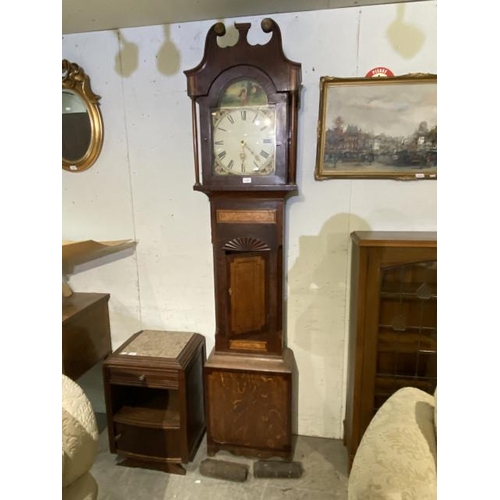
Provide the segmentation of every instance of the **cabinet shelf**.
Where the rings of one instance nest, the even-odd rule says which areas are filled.
[[[431,392],[434,390],[436,383],[436,379],[431,377],[416,377],[388,374],[390,375],[377,374],[375,382],[373,405],[373,411],[376,412],[391,395],[398,390],[404,387],[414,387],[422,390],[426,392]]]
[[[412,331],[407,330],[402,332],[390,330],[379,331],[377,343],[377,352],[400,352],[404,353],[431,352],[437,352],[437,342],[436,329],[429,329],[422,332]]]
[[[401,375],[389,373],[377,373],[377,382],[382,381],[392,381],[401,380],[409,384],[407,385],[412,385],[416,380],[418,384],[422,380],[422,387],[427,387],[426,381],[435,382],[435,377],[416,376],[406,375]]]
[[[419,296],[415,293],[409,292],[402,292],[396,291],[392,292],[386,291],[381,291],[380,295],[381,299],[393,300],[404,301],[419,301],[424,300],[437,301],[437,295],[433,294],[429,295],[430,296],[424,298]]]
[[[378,324],[379,331],[379,335],[381,333],[409,333],[429,335],[433,334],[437,334],[437,328],[433,326],[411,325],[404,327],[404,330],[398,330],[393,327],[393,325],[385,324]],[[388,332],[384,332],[385,329]]]
[[[124,406],[113,417],[113,421],[120,424],[142,427],[164,429],[175,430],[180,429],[180,415],[178,411],[172,410],[165,410],[154,408]]]
[[[437,354],[437,349],[412,349],[411,347],[399,346],[379,346],[377,353],[408,354]]]
[[[426,284],[425,289],[422,283],[383,283],[379,296],[383,299],[388,298],[395,299],[418,300],[437,300],[437,288],[436,284]]]

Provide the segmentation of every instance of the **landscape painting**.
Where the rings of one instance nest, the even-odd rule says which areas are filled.
[[[320,84],[320,103],[318,123],[318,137],[315,179],[320,180],[339,178],[387,178],[407,180],[437,179],[437,74],[412,74],[402,76],[374,78],[346,78],[322,77]]]

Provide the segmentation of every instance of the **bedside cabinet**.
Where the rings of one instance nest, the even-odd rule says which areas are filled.
[[[206,357],[205,337],[197,333],[145,330],[135,334],[103,362],[104,383],[110,452],[124,458],[118,465],[156,469],[175,474],[186,474],[181,464],[192,461],[205,431],[203,388],[203,369]]]

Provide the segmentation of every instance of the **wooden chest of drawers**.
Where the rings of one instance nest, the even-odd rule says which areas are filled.
[[[62,298],[62,373],[75,380],[85,373],[96,364],[112,352],[108,303],[110,295],[102,293],[89,293],[75,292],[71,296]]]

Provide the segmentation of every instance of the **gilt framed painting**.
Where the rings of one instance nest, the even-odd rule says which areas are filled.
[[[320,81],[320,102],[318,120],[318,135],[315,180],[346,178],[394,179],[403,180],[437,179],[437,75],[419,73],[383,78],[350,78],[322,77]]]

